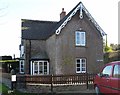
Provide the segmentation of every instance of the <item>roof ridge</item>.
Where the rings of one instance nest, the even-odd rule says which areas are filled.
[[[46,20],[47,21],[43,20],[38,20],[26,19],[22,19],[21,18],[22,22],[27,21],[40,22],[44,22],[51,23],[55,23],[56,22],[56,23],[60,21],[50,21]]]

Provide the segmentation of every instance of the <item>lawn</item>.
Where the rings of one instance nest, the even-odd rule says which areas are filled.
[[[10,90],[6,85],[2,84],[0,84],[0,93],[3,93],[5,95],[39,95],[37,94],[27,93],[23,93],[16,90],[15,90],[13,94],[8,94],[8,90],[9,92]]]
[[[8,87],[3,84],[0,84],[0,93],[2,93],[7,94],[7,93],[9,89]]]
[[[14,91],[13,93],[8,93],[8,91],[11,91],[6,85],[2,84],[0,84],[0,93],[2,93],[4,95],[66,95],[68,94],[64,94],[50,93],[38,93],[40,94],[36,93],[37,94],[33,93],[23,93],[19,91],[15,90]],[[68,95],[70,95],[69,93]]]

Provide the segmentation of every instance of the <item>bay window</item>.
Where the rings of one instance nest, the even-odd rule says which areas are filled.
[[[49,62],[47,61],[34,61],[32,62],[31,63],[31,75],[45,75],[49,74]]]

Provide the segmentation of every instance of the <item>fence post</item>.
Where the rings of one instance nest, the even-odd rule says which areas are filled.
[[[49,77],[51,77],[51,91],[53,94],[53,74]]]
[[[88,90],[88,73],[86,73],[86,84]]]
[[[27,78],[26,74],[24,77],[24,81],[25,87],[26,89],[27,83],[26,78]]]
[[[14,69],[12,69],[11,72],[11,90],[15,89],[16,87],[16,73]]]

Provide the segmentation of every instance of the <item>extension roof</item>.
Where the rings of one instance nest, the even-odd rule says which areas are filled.
[[[54,34],[58,35],[62,32],[61,31],[71,19],[77,12],[78,11],[80,11],[80,19],[83,19],[84,17],[83,12],[84,10],[84,12],[88,17],[91,22],[96,28],[101,35],[102,36],[106,35],[106,34],[102,29],[97,23],[85,7],[82,3],[83,2],[79,2],[64,18],[58,22],[52,21],[44,21],[32,20],[22,19],[22,39],[38,40],[45,40],[49,38],[50,36]]]
[[[55,26],[56,26],[57,22],[48,21],[44,21],[32,20],[27,20],[23,19],[22,22],[22,39],[26,39],[37,40],[37,39],[44,40],[51,36],[53,33],[53,31],[52,31]]]

